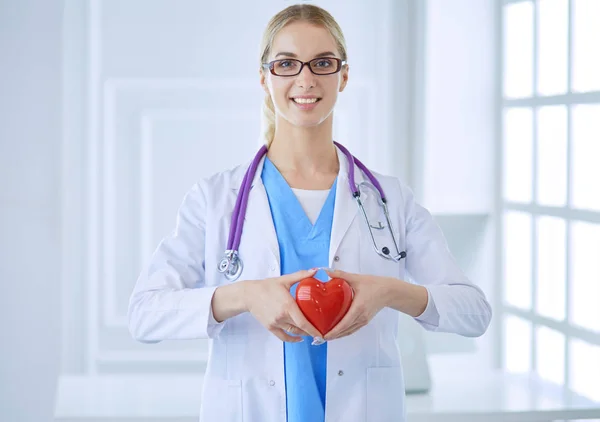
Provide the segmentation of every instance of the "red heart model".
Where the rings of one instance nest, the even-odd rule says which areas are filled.
[[[327,282],[322,282],[313,277],[309,277],[300,281],[297,287],[296,294],[296,301],[300,309],[311,324],[323,335],[327,334],[336,324],[340,322],[350,307],[353,297],[353,291],[351,287],[345,280],[338,278],[333,278]]]

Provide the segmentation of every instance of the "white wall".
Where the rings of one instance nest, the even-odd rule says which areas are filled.
[[[494,226],[493,222],[494,180],[495,70],[495,0],[428,0],[420,4],[423,23],[416,74],[417,90],[415,109],[413,184],[417,198],[433,213],[446,235],[450,247],[458,262],[476,284],[483,288],[490,301],[494,305]],[[494,325],[483,337],[473,340],[451,335],[441,337],[436,333],[426,335],[431,353],[452,351],[464,354],[464,361],[484,366],[492,365],[495,330]]]
[[[423,201],[437,212],[458,214],[489,213],[492,207],[494,197],[493,186],[493,130],[495,118],[495,35],[494,0],[428,0],[426,8],[426,29],[425,102],[423,144],[424,165],[422,177]]]
[[[60,361],[60,271],[61,265],[60,246],[61,217],[59,213],[60,195],[61,97],[62,93],[61,48],[62,2],[45,0],[2,0],[0,5],[0,278],[2,285],[0,299],[1,344],[0,349],[0,420],[10,422],[40,422],[52,420],[55,389]]]
[[[37,421],[51,420],[56,378],[59,372],[61,328],[61,247],[79,243],[76,235],[62,239],[61,205],[67,205],[71,216],[82,214],[81,189],[85,181],[70,181],[71,190],[65,191],[61,185],[61,175],[77,174],[77,168],[63,168],[62,125],[65,121],[65,138],[71,147],[69,159],[82,166],[86,159],[83,138],[86,133],[85,113],[61,116],[63,72],[70,96],[79,98],[87,80],[81,75],[62,68],[62,1],[0,0],[0,92],[0,276],[2,287],[0,313],[3,337],[0,349],[0,420]],[[425,3],[422,67],[422,89],[418,89],[412,140],[411,182],[424,205],[430,208],[446,232],[452,250],[472,278],[483,287],[492,301],[492,205],[493,147],[494,31],[493,0],[430,0]],[[79,301],[78,308],[65,313],[66,346],[78,345],[75,340],[85,336],[86,322],[68,317],[85,313],[85,282],[71,276],[81,273],[82,262],[66,262],[62,269],[73,284],[68,286],[68,296]],[[491,359],[493,334],[489,333],[475,341],[436,334],[427,337],[434,352],[454,350],[485,366]],[[62,371],[76,373],[86,370],[85,349],[66,347]],[[87,39],[69,37],[67,56],[87,64]],[[407,100],[394,98],[393,103],[399,112],[393,130],[404,131],[405,112],[413,107]],[[67,109],[74,110],[84,101],[67,99]],[[399,155],[407,149],[399,142],[391,148]],[[77,192],[74,197],[61,198],[64,192]],[[72,21],[84,26],[85,21],[76,16]],[[406,177],[406,168],[393,170]],[[66,28],[76,33],[79,28]],[[406,59],[395,57],[401,63]]]
[[[257,149],[263,93],[258,82],[257,59],[261,33],[269,18],[286,5],[280,0],[251,3],[239,1],[233,11],[229,3],[182,0],[175,9],[167,1],[133,1],[67,0],[65,20],[65,105],[63,166],[69,175],[63,188],[69,195],[64,211],[70,224],[65,227],[64,309],[64,340],[63,371],[69,374],[105,374],[143,372],[202,373],[207,341],[163,342],[150,346],[133,341],[126,327],[127,301],[139,272],[162,237],[174,228],[176,210],[186,190],[199,179],[250,159]],[[340,2],[336,0],[323,0],[316,2],[330,10],[343,27],[349,48],[352,80],[337,103],[334,135],[373,170],[403,172],[407,155],[400,152],[405,149],[406,105],[391,97],[402,97],[408,83],[403,45],[408,43],[400,2],[391,0]],[[221,62],[222,43],[229,45],[227,55],[238,60]],[[373,57],[381,57],[381,66],[373,66]],[[402,22],[392,21],[392,16],[402,16]]]

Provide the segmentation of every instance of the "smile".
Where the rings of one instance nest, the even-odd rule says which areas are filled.
[[[321,100],[321,98],[292,98],[292,99],[295,103],[302,104],[312,104],[317,102]]]

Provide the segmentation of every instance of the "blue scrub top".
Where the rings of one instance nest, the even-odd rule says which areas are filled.
[[[261,176],[268,198],[279,245],[282,275],[317,267],[328,267],[331,230],[333,219],[337,177],[317,219],[313,225],[287,182],[271,161],[266,156]],[[285,378],[287,413],[287,422],[325,422],[327,343],[317,346],[311,345],[312,337],[303,337],[305,341],[297,343],[283,342],[284,352]],[[325,282],[330,278],[321,269],[314,277]],[[297,284],[294,284],[289,292],[295,297]]]

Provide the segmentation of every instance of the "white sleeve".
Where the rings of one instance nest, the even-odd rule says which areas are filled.
[[[217,323],[212,316],[212,299],[216,286],[206,287],[204,267],[206,198],[199,184],[195,184],[186,194],[178,211],[175,229],[170,235],[162,239],[147,265],[139,276],[129,300],[128,315],[129,330],[133,338],[143,343],[153,343],[168,339],[187,339],[212,338],[217,336],[226,322]]]
[[[427,209],[418,204],[411,189],[400,184],[401,191],[404,201],[404,210],[406,225],[406,271],[415,283],[422,285],[428,290],[428,302],[425,311],[415,318],[426,330],[453,333],[469,337],[476,337],[484,334],[488,327],[492,316],[492,309],[482,290],[469,280],[457,264],[449,249],[442,231]]]

